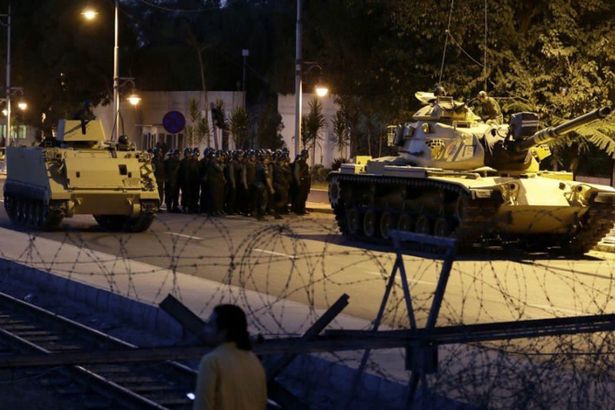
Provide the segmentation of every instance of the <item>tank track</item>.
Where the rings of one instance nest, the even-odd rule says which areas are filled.
[[[480,240],[482,236],[490,232],[499,204],[495,198],[477,199],[472,198],[469,192],[462,187],[455,185],[427,179],[348,175],[341,174],[332,177],[332,181],[361,183],[389,184],[398,185],[414,189],[435,188],[453,193],[464,199],[463,215],[450,236],[456,239],[459,249],[468,250],[472,245]],[[349,231],[345,205],[342,199],[338,205],[333,207],[334,214],[339,228],[343,235],[356,239],[374,241],[374,239],[363,236],[352,236]],[[380,238],[379,242],[387,242]]]
[[[591,250],[602,238],[606,236],[613,227],[615,218],[615,205],[599,203],[591,204],[580,225],[579,229],[571,236],[563,241],[561,245],[563,251],[573,254],[581,255]]]
[[[18,197],[10,194],[5,193],[4,200],[5,209],[10,219],[17,224],[39,230],[52,230],[58,227],[64,216],[60,203],[52,202],[47,203],[41,200]]]
[[[463,215],[451,236],[457,240],[458,248],[462,250],[468,250],[482,239],[490,237],[497,238],[497,232],[493,232],[493,223],[500,203],[495,198],[481,199],[473,199],[467,191],[459,186],[427,179],[399,178],[392,177],[347,175],[340,174],[332,177],[332,181],[348,182],[360,184],[395,184],[416,189],[435,188],[455,193],[464,199]],[[562,239],[561,235],[543,235],[524,237],[521,241],[533,245],[533,250],[540,250],[544,251],[551,247],[556,247],[563,253],[569,255],[581,255],[589,251],[613,228],[615,219],[615,204],[593,203],[580,221],[578,226]],[[333,207],[336,220],[341,233],[354,239],[373,241],[375,239],[364,236],[350,235],[346,214],[346,208],[342,200],[338,205]]]

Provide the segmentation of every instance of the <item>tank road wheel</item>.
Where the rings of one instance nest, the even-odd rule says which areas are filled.
[[[370,207],[365,213],[363,217],[363,231],[366,237],[371,238],[375,238],[379,237],[378,213],[376,209]]]
[[[379,227],[380,235],[383,239],[389,240],[390,236],[389,231],[395,228],[396,224],[395,217],[394,213],[390,211],[386,211],[381,214]]]
[[[346,210],[346,218],[348,231],[350,235],[357,236],[361,234],[362,230],[362,220],[360,211],[357,207],[353,207]]]
[[[131,232],[142,232],[146,231],[150,227],[153,222],[155,215],[150,213],[143,213],[137,217],[131,218],[127,221],[125,226],[125,230]]]
[[[445,217],[438,217],[434,223],[434,227],[433,232],[434,236],[443,237],[448,237],[452,236],[453,228],[451,222]]]
[[[144,213],[136,217],[132,217],[121,215],[93,215],[98,224],[105,230],[113,232],[142,232],[148,229],[151,225],[154,219],[154,214],[148,213]]]
[[[24,224],[26,220],[25,215],[25,202],[22,198],[17,198],[16,201],[16,219],[18,223],[23,224]]]
[[[415,228],[415,232],[418,233],[422,234],[431,235],[432,233],[432,228],[430,218],[425,215],[419,215],[416,221]]]
[[[4,197],[4,204],[5,210],[7,214],[11,220],[15,220],[16,218],[16,202],[14,197],[10,195],[5,194]]]
[[[397,227],[398,230],[402,231],[406,231],[410,232],[414,231],[415,225],[415,218],[409,213],[405,212],[400,215],[400,216],[398,220]]]
[[[93,215],[98,224],[104,229],[108,231],[120,231],[124,230],[124,228],[129,219],[129,217],[121,215]]]
[[[332,207],[336,207],[340,204],[341,200],[341,189],[340,184],[337,178],[332,180],[329,184],[328,190],[329,200]]]

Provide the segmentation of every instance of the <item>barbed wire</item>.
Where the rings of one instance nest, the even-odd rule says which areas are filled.
[[[351,295],[346,314],[337,318],[330,327],[370,330],[396,257],[389,246],[348,241],[341,237],[331,217],[286,217],[280,221],[259,222],[240,216],[213,218],[190,215],[160,214],[150,231],[140,234],[106,233],[83,222],[57,233],[15,232],[15,249],[0,249],[0,258],[93,285],[149,303],[159,302],[170,292],[204,318],[221,302],[240,304],[247,312],[252,332],[269,337],[301,335],[343,292]],[[613,375],[615,340],[610,332],[447,345],[439,348],[438,372],[426,376],[427,386],[421,391],[420,402],[427,409],[440,402],[468,404],[482,408],[611,408],[615,406]],[[446,326],[609,313],[614,312],[613,270],[615,259],[601,253],[574,260],[521,250],[491,249],[459,257],[453,266],[437,325]],[[336,352],[300,357],[281,378],[317,408],[338,408],[348,399],[350,381],[340,377],[342,369],[357,368],[362,352]],[[399,408],[408,379],[403,348],[374,352],[367,364],[367,373],[352,404],[358,408]],[[404,256],[416,319],[422,327],[427,317],[442,262],[408,255]],[[400,281],[394,287],[382,321],[386,329],[408,329],[409,322]],[[374,377],[397,388],[396,397],[379,394]]]

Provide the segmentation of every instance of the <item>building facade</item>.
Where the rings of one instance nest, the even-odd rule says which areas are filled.
[[[329,169],[335,158],[348,156],[348,148],[343,150],[347,152],[341,152],[337,146],[337,139],[334,132],[334,122],[337,111],[341,108],[335,102],[335,96],[329,96],[322,98],[316,96],[315,94],[305,93],[302,97],[302,116],[308,115],[310,102],[317,98],[322,103],[322,112],[325,119],[325,124],[321,131],[315,147],[309,147],[310,156],[313,157],[314,164],[320,164]],[[282,134],[285,144],[289,148],[290,153],[294,155],[295,137],[295,120],[296,116],[295,111],[295,94],[291,95],[278,95],[278,111],[282,118],[283,125]]]
[[[201,150],[207,147],[222,147],[222,133],[218,130],[214,130],[211,119],[211,109],[206,109],[206,105],[222,101],[227,116],[236,108],[243,105],[243,92],[223,91],[213,91],[207,92],[207,99],[202,91],[144,91],[139,93],[142,101],[136,107],[131,105],[126,101],[120,101],[120,134],[127,135],[130,141],[134,143],[138,149],[150,149],[158,143],[163,143],[169,148],[182,149],[189,146],[198,146]],[[190,143],[188,127],[193,127],[193,120],[190,107],[191,101],[195,101],[201,116],[207,115],[210,132],[199,141]],[[170,133],[163,125],[163,116],[172,111],[177,111],[184,115],[186,128],[176,133]],[[94,111],[96,117],[102,120],[107,138],[111,138],[114,122],[112,105],[97,106]],[[235,148],[230,137],[229,142],[229,148]]]

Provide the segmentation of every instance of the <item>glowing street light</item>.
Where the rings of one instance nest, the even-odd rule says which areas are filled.
[[[98,12],[95,10],[91,8],[87,8],[83,10],[81,14],[86,20],[91,21],[95,19],[98,15]]]
[[[137,106],[141,101],[142,100],[140,96],[136,94],[132,93],[127,99],[128,102],[133,106]]]
[[[329,92],[329,90],[327,86],[321,83],[317,83],[315,87],[315,92],[318,97],[322,98],[327,96]]]
[[[113,100],[114,122],[114,126],[112,134],[112,140],[116,140],[119,135],[120,117],[119,113],[120,107],[119,89],[120,85],[119,68],[119,0],[114,0],[114,48],[113,71]],[[85,8],[81,14],[86,20],[91,21],[97,16],[98,12],[91,8]]]
[[[22,100],[20,101],[19,101],[17,105],[20,110],[23,111],[27,110],[28,106],[27,102],[26,102]]]

